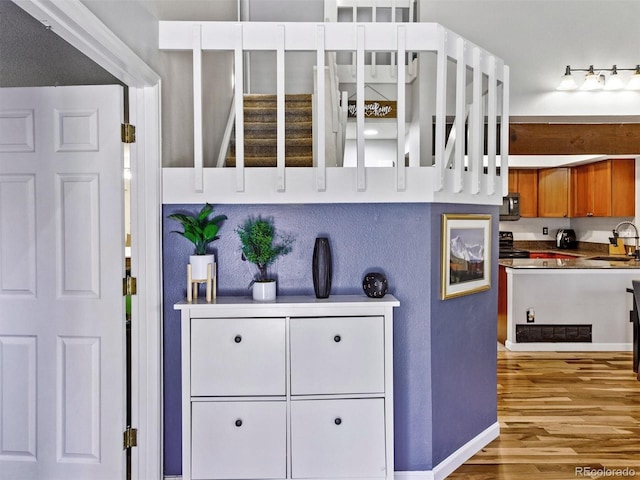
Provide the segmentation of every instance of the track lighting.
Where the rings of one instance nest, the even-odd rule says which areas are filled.
[[[640,90],[640,64],[633,68],[619,68],[615,65],[608,69],[596,68],[591,64],[588,69],[574,68],[567,64],[564,75],[561,78],[560,83],[557,88],[559,90],[575,90],[579,88],[581,90],[591,91],[603,89],[606,90]],[[583,83],[580,87],[571,73],[575,71],[586,72]],[[629,71],[633,72],[630,79],[626,80],[620,75],[619,71]]]

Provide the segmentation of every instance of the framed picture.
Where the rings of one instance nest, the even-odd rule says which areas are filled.
[[[443,300],[486,290],[490,288],[491,268],[491,215],[477,214],[442,214],[441,276],[441,296]]]

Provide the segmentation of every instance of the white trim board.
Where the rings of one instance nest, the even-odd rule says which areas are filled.
[[[55,33],[125,84],[130,87],[140,87],[157,85],[161,78],[79,0],[67,0],[63,2],[52,0],[12,0],[20,7],[36,19],[51,28]]]
[[[138,295],[133,297],[132,310],[134,325],[132,332],[132,363],[133,427],[138,429],[138,447],[132,449],[132,478],[153,480],[162,478],[163,466],[162,422],[162,359],[161,355],[162,325],[161,269],[160,264],[161,241],[160,126],[160,77],[107,27],[79,0],[58,1],[46,0],[15,0],[16,4],[39,21],[46,21],[54,32],[129,87],[130,109],[130,123],[135,124],[137,141],[131,148],[132,170],[131,190],[132,200],[132,275],[138,277]]]
[[[430,471],[396,471],[394,477],[397,480],[443,480],[472,457],[479,451],[499,436],[500,430],[499,423],[496,422],[458,449],[437,465]]]

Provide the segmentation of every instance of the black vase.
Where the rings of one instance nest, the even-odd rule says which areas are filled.
[[[330,293],[332,272],[332,264],[331,251],[328,238],[324,237],[318,237],[315,241],[313,256],[312,266],[313,282],[315,294],[317,298],[328,298]]]

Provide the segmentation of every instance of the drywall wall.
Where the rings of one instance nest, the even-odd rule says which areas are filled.
[[[248,285],[252,277],[250,267],[240,259],[240,245],[234,229],[251,214],[273,217],[278,229],[296,237],[292,252],[278,261],[278,294],[313,294],[311,263],[314,241],[317,236],[329,236],[333,260],[332,294],[362,294],[361,279],[367,271],[377,270],[385,273],[389,281],[390,291],[402,303],[394,312],[395,457],[396,471],[427,471],[474,437],[497,421],[496,400],[496,323],[497,249],[491,253],[491,290],[444,301],[439,298],[441,213],[489,213],[496,217],[498,207],[416,204],[327,204],[323,205],[217,205],[215,214],[225,214],[229,217],[220,230],[220,239],[211,245],[218,258],[219,295],[249,295]],[[163,241],[164,325],[164,415],[165,475],[179,475],[181,471],[180,317],[172,305],[186,296],[185,270],[193,246],[179,235],[170,232],[180,226],[165,216],[174,212],[197,212],[201,205],[165,205]],[[497,237],[497,222],[493,221],[493,232]]]

